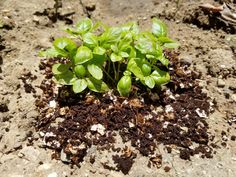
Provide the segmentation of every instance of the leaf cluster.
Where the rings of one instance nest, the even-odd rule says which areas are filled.
[[[160,86],[169,82],[170,78],[168,71],[169,62],[163,52],[163,48],[173,48],[178,47],[178,43],[167,37],[167,26],[161,21],[155,18],[152,19],[153,21],[151,32],[145,31],[141,33],[136,22],[130,22],[119,27],[109,27],[99,22],[95,24],[88,18],[80,21],[76,24],[75,28],[65,30],[72,36],[57,38],[53,43],[53,47],[45,51],[41,51],[40,55],[44,57],[56,57],[69,59],[68,60],[67,64],[62,63],[54,64],[52,70],[56,79],[59,84],[68,85],[72,85],[73,91],[76,93],[80,93],[87,89],[96,92],[105,92],[112,88],[117,88],[117,89],[121,96],[128,96],[132,89],[132,85],[141,83],[147,88],[152,89],[156,86]],[[163,70],[159,68],[166,68]]]

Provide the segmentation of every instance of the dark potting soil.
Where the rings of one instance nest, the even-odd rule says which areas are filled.
[[[55,150],[53,157],[68,163],[79,164],[87,154],[87,150],[94,144],[99,150],[110,150],[114,151],[113,160],[116,165],[112,170],[121,170],[124,174],[128,173],[134,162],[138,152],[141,154],[150,158],[149,166],[155,165],[161,167],[162,156],[156,153],[157,146],[161,143],[165,145],[168,153],[171,153],[173,148],[180,151],[180,158],[190,160],[192,155],[200,154],[202,158],[211,158],[213,153],[212,146],[209,145],[211,137],[208,132],[208,124],[206,120],[211,111],[213,111],[209,97],[203,92],[197,81],[200,75],[189,69],[190,64],[185,62],[181,62],[177,59],[177,55],[166,53],[170,61],[170,66],[171,82],[165,86],[158,94],[150,91],[144,91],[140,86],[134,87],[134,94],[129,98],[122,98],[112,93],[88,95],[83,94],[79,95],[73,94],[70,87],[64,87],[57,88],[52,79],[51,66],[60,60],[56,59],[42,60],[40,67],[44,72],[46,76],[40,87],[43,91],[42,97],[36,102],[40,115],[37,127],[45,146]],[[118,133],[124,143],[131,142],[132,149],[127,147],[123,149],[115,147],[115,145]],[[95,163],[95,157],[91,156],[91,163]],[[64,154],[65,158],[61,158]],[[164,170],[169,172],[169,169]]]

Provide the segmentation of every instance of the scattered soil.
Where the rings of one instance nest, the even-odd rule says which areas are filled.
[[[56,63],[58,59],[42,60],[40,68],[44,70],[46,78],[42,83],[40,87],[43,91],[43,95],[41,99],[37,101],[40,114],[38,127],[45,146],[54,149],[58,153],[57,157],[61,157],[61,152],[65,153],[68,158],[67,161],[79,165],[83,160],[88,148],[92,145],[100,146],[104,150],[109,150],[115,147],[117,133],[121,136],[123,143],[130,142],[132,148],[136,149],[144,156],[152,157],[155,153],[158,144],[162,143],[180,150],[180,158],[186,160],[190,160],[190,156],[201,153],[201,157],[212,158],[212,149],[209,145],[209,139],[212,135],[208,134],[208,123],[205,121],[209,114],[213,110],[211,101],[208,96],[204,93],[196,80],[200,76],[195,72],[189,70],[190,63],[184,62],[179,62],[177,56],[167,52],[167,56],[170,60],[171,80],[159,94],[158,98],[152,99],[153,93],[141,90],[136,91],[142,93],[128,99],[117,96],[112,93],[102,95],[86,95],[80,96],[73,94],[70,87],[66,86],[59,87],[52,81],[52,74],[51,70],[52,64]],[[131,151],[128,157],[125,155],[117,155],[113,156],[113,160],[117,164],[116,168],[127,175],[132,165],[135,157]],[[101,130],[91,128],[99,125]],[[50,103],[55,103],[51,107]]]

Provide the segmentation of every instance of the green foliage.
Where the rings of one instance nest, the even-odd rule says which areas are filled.
[[[140,32],[138,26],[134,21],[118,27],[109,27],[99,22],[95,24],[89,19],[82,20],[76,24],[75,28],[66,30],[72,37],[70,38],[64,37],[56,39],[53,43],[53,47],[45,51],[41,51],[39,54],[43,57],[55,57],[67,59],[67,64],[59,63],[53,65],[52,70],[56,79],[59,84],[68,85],[72,85],[73,91],[76,93],[80,93],[87,89],[96,92],[105,92],[116,87],[121,96],[128,96],[132,90],[132,85],[142,84],[149,89],[153,89],[169,82],[170,78],[168,71],[169,60],[164,55],[163,49],[168,48],[174,48],[178,47],[178,43],[167,37],[167,26],[161,21],[153,17],[153,23],[151,32]],[[161,66],[166,69],[162,70],[159,67]]]

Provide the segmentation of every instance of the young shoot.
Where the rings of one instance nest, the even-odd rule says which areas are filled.
[[[76,93],[80,93],[88,89],[95,92],[105,92],[111,89],[116,89],[121,96],[129,96],[130,92],[132,92],[132,85],[136,85],[140,84],[149,89],[153,89],[169,82],[170,80],[170,76],[168,70],[169,61],[164,54],[163,49],[168,48],[174,48],[178,47],[178,43],[171,39],[167,35],[167,27],[163,22],[156,18],[151,19],[153,22],[151,31],[141,32],[136,22],[132,22],[116,27],[109,27],[101,23],[94,24],[90,19],[86,18],[78,22],[73,30],[69,28],[65,31],[72,37],[62,37],[55,40],[51,48],[45,51],[41,51],[40,56],[50,58],[54,57],[67,59],[66,64],[62,63],[53,64],[52,71],[57,82],[63,85],[71,85],[74,92]]]

